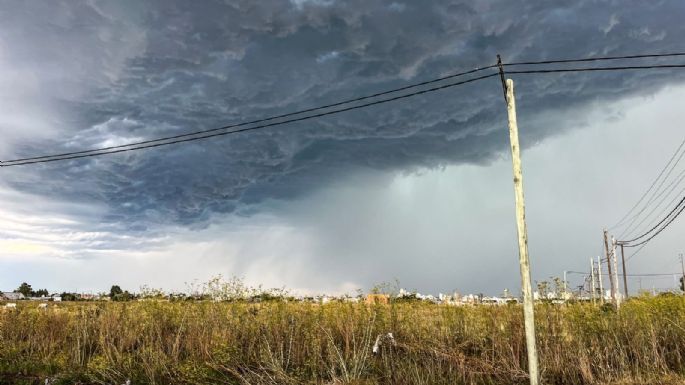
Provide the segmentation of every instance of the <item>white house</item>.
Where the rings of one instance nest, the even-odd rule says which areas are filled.
[[[25,297],[22,293],[14,292],[3,292],[0,296],[2,299],[14,301],[18,300],[22,300],[26,298]]]

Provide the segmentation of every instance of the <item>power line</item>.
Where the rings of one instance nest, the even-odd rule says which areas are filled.
[[[430,80],[372,94],[320,106],[250,121],[237,123],[215,128],[171,136],[115,146],[111,146],[94,149],[50,155],[15,159],[2,162],[2,163],[13,162],[21,162],[56,157],[75,155],[101,151],[119,149],[134,146],[198,135],[249,125],[263,123],[269,121],[293,116],[339,106],[365,100],[398,92],[463,76],[496,67],[496,65],[490,65],[476,68],[472,70],[462,72]]]
[[[632,274],[626,274],[627,277],[655,277],[664,276],[683,275],[681,274],[683,273],[680,272],[676,273],[654,273]],[[576,271],[566,271],[567,274],[577,274],[588,275],[591,273],[586,272]]]
[[[609,228],[614,229],[622,224],[629,216],[639,205],[654,187],[664,173],[668,167],[673,161],[685,144],[685,137],[680,144],[677,149],[673,154],[668,162],[663,168],[657,177],[650,186],[635,204],[624,216],[624,217],[615,224]]]
[[[187,137],[164,142],[157,142],[140,146],[140,142],[127,145],[125,146],[136,146],[128,148],[120,148],[112,151],[100,149],[91,150],[87,153],[69,153],[57,155],[38,157],[33,160],[12,160],[1,162],[0,167],[7,167],[50,162],[90,157],[138,150],[157,147],[227,135],[281,125],[289,123],[297,122],[367,107],[386,103],[431,92],[498,76],[498,72],[491,74],[462,81],[448,84],[394,97],[345,108],[287,120],[234,130],[232,131],[216,132],[201,136]],[[160,141],[168,139],[166,138],[157,140]],[[188,134],[184,136],[192,135]]]
[[[641,246],[631,254],[631,255],[626,258],[626,262],[633,258],[636,255],[645,247],[646,247],[647,244],[644,244]]]
[[[394,97],[345,108],[292,119],[229,131],[225,130],[253,124],[261,123],[281,118],[288,117],[343,105],[371,98],[405,90],[496,67],[496,65],[481,67],[468,71],[366,96],[294,112],[241,123],[234,124],[217,128],[121,145],[73,152],[9,160],[0,162],[0,167],[6,167],[24,165],[90,157],[131,151],[157,147],[238,133],[316,118],[385,103],[484,79],[498,75],[496,73],[448,84]],[[508,74],[524,74],[570,72],[604,71],[667,68],[685,68],[685,64],[670,64],[668,65],[626,66],[530,70],[507,71]],[[645,57],[680,56],[685,53],[674,53],[672,54],[638,55],[619,57],[611,57],[572,59],[561,60],[557,62],[612,60]],[[529,62],[511,63],[516,65],[531,64],[546,64],[555,61],[540,61],[538,62]]]
[[[683,170],[676,179],[675,179],[657,196],[653,198],[655,199],[663,195],[663,196],[643,219],[638,222],[635,229],[644,223],[648,219],[650,219],[656,210],[660,208],[663,203],[680,184],[685,178],[685,170]],[[667,211],[676,200],[685,193],[685,188],[682,188],[675,196],[649,223],[648,226],[650,226]],[[643,230],[632,232],[638,234],[646,231]],[[625,234],[629,234],[627,228],[624,233]],[[623,233],[622,235],[618,238],[623,238]]]
[[[677,166],[685,155],[685,152],[682,152],[676,161],[675,161],[659,184],[657,188],[654,190],[642,209],[638,211],[632,219],[629,226],[623,231],[619,238],[622,238],[636,229],[633,226],[639,217],[649,206],[653,202],[667,190],[663,190],[658,196],[656,192],[660,190],[673,171]],[[644,221],[644,219],[638,223],[636,227],[641,225]],[[673,155],[677,155],[677,153]]]
[[[657,231],[651,236],[645,240],[639,243],[632,245],[627,245],[626,243],[625,247],[636,247],[645,244],[655,237],[668,227],[682,212],[684,209],[685,211],[685,205],[683,205],[677,213],[671,217],[671,219],[667,222]]]
[[[629,240],[621,241],[623,243],[631,243],[642,238],[643,238],[656,229],[661,225],[669,218],[673,215],[674,212],[678,210],[683,203],[685,203],[685,197],[683,197],[679,203],[667,214],[664,218],[651,228],[639,236]]]
[[[609,71],[622,70],[652,69],[684,68],[685,68],[685,64],[664,64],[662,65],[629,66],[596,67],[594,68],[573,68],[551,69],[527,70],[522,70],[506,71],[507,74],[533,74],[552,73],[575,72]]]
[[[614,60],[631,59],[648,58],[671,57],[685,56],[685,52],[674,52],[676,53],[654,54],[633,55],[621,56],[608,56],[587,58],[573,59],[548,60],[544,61],[535,61],[521,62],[505,63],[505,65],[510,66],[530,65],[553,64],[565,63],[584,62],[603,61]]]

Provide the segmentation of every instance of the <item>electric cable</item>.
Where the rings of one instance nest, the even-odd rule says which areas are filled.
[[[683,147],[685,144],[685,138],[684,138],[665,166],[663,168],[656,178],[645,192],[631,209],[626,213],[622,219],[608,229],[614,229],[622,225],[622,224],[639,205],[645,198],[660,179],[661,177]]]
[[[340,113],[386,103],[419,95],[477,81],[493,77],[499,75],[495,73],[479,77],[426,89],[402,95],[363,104],[306,116],[229,131],[217,132],[213,132],[199,136],[185,137],[196,134],[185,134],[177,139],[163,142],[171,137],[159,139],[151,141],[145,141],[149,144],[141,145],[142,142],[119,146],[113,150],[104,148],[100,149],[87,150],[82,152],[68,153],[31,158],[18,159],[6,161],[0,161],[0,167],[7,167],[82,158],[126,152],[175,144],[222,136],[287,124]],[[130,148],[120,148],[130,146]]]

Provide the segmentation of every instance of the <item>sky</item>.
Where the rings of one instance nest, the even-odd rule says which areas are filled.
[[[243,277],[248,284],[287,288],[300,293],[350,293],[396,279],[404,288],[427,292],[518,292],[520,281],[506,110],[498,77],[403,100],[316,119],[212,139],[114,155],[0,169],[0,290],[13,290],[23,281],[54,291],[106,291],[113,283],[135,291],[142,285],[177,291],[217,275]],[[201,4],[182,1],[0,1],[0,160],[123,144],[242,122],[373,93],[494,63],[499,53],[505,62],[683,51],[685,4],[679,1],[421,1],[208,1]],[[602,229],[616,223],[642,195],[683,139],[685,70],[514,75],[521,139],[532,278],[540,282],[570,271],[589,271],[589,259],[602,253]],[[678,254],[685,248],[679,240],[685,226],[678,220],[626,264],[631,273],[678,273]],[[672,287],[672,277],[628,281],[632,289]],[[636,229],[615,229],[614,236],[632,235],[658,217],[659,209]],[[629,60],[620,64],[682,63],[677,59]],[[581,284],[582,275],[568,275],[571,286]]]

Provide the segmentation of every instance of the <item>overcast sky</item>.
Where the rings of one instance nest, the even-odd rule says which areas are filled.
[[[489,79],[371,108],[226,137],[102,157],[0,169],[0,289],[13,290],[23,281],[52,290],[106,291],[112,283],[134,290],[144,284],[169,290],[183,289],[192,280],[204,281],[217,274],[242,276],[250,283],[305,292],[350,292],[397,278],[405,288],[428,292],[518,292],[519,279],[513,192],[505,107],[498,78]],[[364,95],[494,63],[497,53],[506,61],[532,60],[683,51],[685,5],[682,1],[635,2],[559,1],[338,1],[334,0],[252,1],[43,1],[0,1],[0,160],[121,144],[221,126]],[[601,253],[602,228],[618,221],[641,196],[684,138],[685,70],[664,70],[512,76],[516,84],[533,281],[562,275],[564,270],[589,271],[589,259]],[[676,222],[627,263],[630,273],[679,272],[678,252],[682,252],[683,221]],[[630,280],[631,288],[671,287],[673,278]],[[682,63],[677,59],[626,61],[621,64]],[[581,284],[582,276],[569,275],[572,285]],[[634,233],[658,217],[658,209]]]

